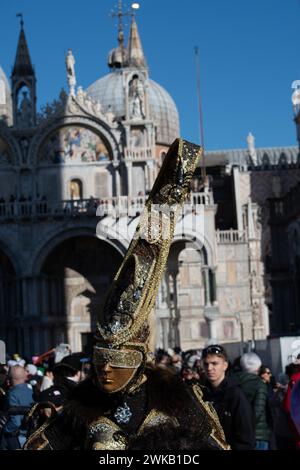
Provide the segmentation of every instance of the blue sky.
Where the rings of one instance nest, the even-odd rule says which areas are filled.
[[[300,41],[299,36],[300,4],[299,0],[219,0],[141,0],[137,18],[139,30],[150,71],[150,77],[166,88],[176,102],[180,115],[181,137],[199,143],[199,122],[196,89],[196,71],[194,46],[199,46],[201,69],[201,87],[203,106],[205,148],[210,149],[241,148],[246,147],[246,137],[249,131],[255,135],[257,147],[296,145],[296,136],[291,99],[291,82],[300,78]],[[116,21],[109,16],[118,0],[53,0],[49,1],[33,0],[0,0],[1,11],[0,22],[0,64],[9,77],[14,60],[19,30],[19,19],[15,16],[19,11],[24,13],[25,31],[38,81],[38,106],[42,105],[58,96],[60,89],[66,86],[64,57],[68,47],[72,48],[76,61],[77,82],[85,88],[108,72],[106,61],[108,51],[116,45],[117,30]],[[129,21],[125,27],[127,34]]]

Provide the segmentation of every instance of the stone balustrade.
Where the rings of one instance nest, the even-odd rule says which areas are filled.
[[[134,217],[140,214],[144,207],[147,196],[138,196],[134,197],[122,196],[114,197],[99,199],[98,198],[61,200],[56,202],[44,200],[29,201],[5,202],[0,203],[0,222],[4,223],[18,219],[23,219],[55,217],[70,217],[115,215],[119,216],[126,215]],[[196,205],[209,205],[213,203],[212,193],[192,193],[186,203],[187,210]]]
[[[247,243],[246,242],[247,240],[246,235],[246,231],[242,231],[231,229],[229,230],[216,230],[216,233],[217,243],[222,244]]]
[[[152,147],[135,147],[131,148],[126,148],[124,153],[125,155],[125,159],[134,160],[142,160],[153,159],[154,157]]]

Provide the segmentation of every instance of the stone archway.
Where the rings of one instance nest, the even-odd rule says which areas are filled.
[[[6,343],[6,352],[11,353],[18,352],[22,353],[24,348],[24,337],[20,328],[20,318],[23,314],[21,284],[18,279],[16,271],[11,260],[7,254],[0,247],[0,338]]]
[[[203,315],[205,306],[208,304],[208,299],[212,299],[213,291],[210,289],[212,272],[207,263],[207,253],[205,247],[199,248],[194,242],[187,240],[177,240],[172,244],[159,292],[157,307],[157,346],[167,349],[169,347],[180,346],[184,349],[188,349],[192,347],[199,347],[199,340],[208,336],[207,324]]]
[[[97,316],[107,290],[122,260],[120,253],[106,242],[95,237],[85,235],[69,238],[58,244],[47,256],[42,264],[38,279],[37,300],[40,309],[39,314],[40,318],[46,326],[43,339],[45,344],[43,348],[53,347],[60,342],[67,342],[73,351],[80,351],[82,347],[81,340],[82,335],[91,332],[95,327]]]

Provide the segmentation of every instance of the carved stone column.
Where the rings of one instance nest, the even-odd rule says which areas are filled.
[[[126,163],[127,177],[127,184],[128,196],[132,196],[132,163],[127,161]]]
[[[210,306],[211,304],[211,292],[210,285],[209,272],[209,268],[206,266],[205,265],[202,269],[203,282],[204,286],[205,304],[205,306]]]
[[[146,166],[147,171],[146,186],[146,190],[149,191],[150,191],[153,185],[154,181],[154,168],[153,161],[147,161]]]
[[[206,320],[208,324],[209,336],[209,341],[212,342],[217,343],[218,341],[217,324],[217,320],[219,316],[219,312],[218,307],[214,306],[205,306],[204,311],[204,317]]]
[[[121,191],[120,178],[119,164],[117,162],[113,164],[114,171],[115,185],[116,191],[116,195],[117,197],[121,195]]]
[[[169,334],[169,318],[162,318],[160,319],[161,325],[161,338],[162,348],[165,350],[167,350],[169,346],[168,342]]]
[[[216,305],[218,303],[217,300],[217,295],[216,276],[216,268],[212,268],[210,271],[211,287],[211,301],[212,305]]]
[[[177,285],[177,278],[178,270],[173,270],[169,272],[172,284],[173,300],[174,301],[170,302],[171,312],[172,313],[170,321],[170,342],[169,346],[173,347],[180,345],[180,333],[179,329],[180,313],[178,306]]]

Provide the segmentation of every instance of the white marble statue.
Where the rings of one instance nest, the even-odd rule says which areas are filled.
[[[22,91],[23,96],[18,113],[18,122],[24,127],[30,127],[32,124],[32,107],[31,102],[27,95],[27,91]]]
[[[143,84],[138,77],[134,77],[131,81],[129,85],[129,102],[130,118],[135,119],[145,119],[145,97]]]
[[[252,159],[254,165],[258,164],[257,163],[257,156],[255,146],[255,139],[251,132],[250,131],[247,137],[247,140],[249,153]]]
[[[66,61],[67,79],[71,96],[75,96],[76,77],[75,72],[75,59],[71,49],[68,49],[68,51],[66,57]]]

